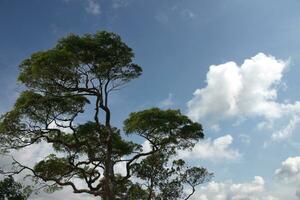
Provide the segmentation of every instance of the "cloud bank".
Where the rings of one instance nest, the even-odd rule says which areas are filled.
[[[262,53],[260,53],[250,59],[246,59],[240,67],[234,62],[228,62],[224,64],[210,66],[209,71],[207,74],[207,86],[201,89],[197,89],[194,93],[194,97],[188,102],[188,115],[197,121],[204,118],[209,118],[212,120],[217,121],[223,118],[237,116],[251,116],[256,115],[263,116],[267,118],[276,118],[280,117],[281,113],[280,107],[276,101],[277,93],[275,86],[280,82],[284,70],[287,66],[287,62],[281,60],[277,60],[271,56],[267,56]]]
[[[280,168],[279,168],[275,171],[275,175],[278,179],[282,181],[281,184],[281,188],[286,187],[287,187],[292,190],[294,190],[294,197],[296,197],[296,199],[300,199],[300,157],[298,156],[296,157],[290,157],[283,161]]]
[[[281,167],[279,168],[275,171],[275,175],[279,178],[287,182],[296,181],[300,181],[300,157],[290,157],[283,161]]]
[[[300,104],[299,100],[292,104],[288,103],[282,103],[277,100],[278,94],[278,85],[283,84],[282,79],[289,62],[278,59],[272,56],[259,53],[253,57],[245,60],[240,66],[234,62],[228,62],[223,64],[210,66],[206,78],[206,86],[195,91],[191,100],[187,102],[188,114],[194,121],[205,121],[211,124],[216,124],[225,119],[245,119],[253,117],[261,117],[263,121],[257,126],[262,129],[267,128],[273,128],[272,124],[275,120],[282,119],[283,115],[289,119],[288,124],[282,127],[280,131],[273,132],[272,139],[278,141],[290,137],[297,124],[299,123]]]
[[[196,193],[193,198],[193,200],[278,200],[278,199],[266,193],[265,188],[265,181],[262,177],[258,176],[255,176],[253,180],[250,182],[241,183],[225,182],[211,182],[206,186],[202,186]]]

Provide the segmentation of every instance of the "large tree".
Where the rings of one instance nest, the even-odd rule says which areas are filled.
[[[104,200],[112,200],[121,199],[134,200],[159,199],[163,200],[174,199],[188,199],[194,192],[196,186],[209,180],[212,175],[203,167],[188,167],[182,159],[176,159],[176,151],[192,148],[196,142],[204,137],[201,125],[192,121],[177,110],[163,110],[155,108],[133,113],[124,122],[123,132],[112,125],[109,97],[110,93],[118,89],[125,84],[141,75],[142,71],[141,67],[133,63],[133,51],[121,39],[117,34],[102,31],[97,33],[80,36],[72,34],[60,40],[54,48],[33,54],[20,65],[19,81],[25,85],[25,89],[17,100],[12,110],[3,116],[0,123],[0,138],[2,149],[7,152],[11,150],[20,149],[39,143],[53,146],[53,152],[33,166],[26,166],[15,159],[15,169],[11,174],[27,171],[36,179],[59,187],[70,186],[75,193],[87,193],[98,197]],[[136,143],[137,139],[128,141],[132,134],[144,139],[149,146],[148,150],[143,149],[141,144]],[[117,165],[124,166],[125,174],[115,171]],[[77,186],[78,179],[85,183],[85,187]]]

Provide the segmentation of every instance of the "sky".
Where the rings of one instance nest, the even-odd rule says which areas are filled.
[[[179,156],[187,160],[191,164],[206,167],[215,174],[211,182],[198,188],[193,200],[279,200],[284,199],[295,200],[300,199],[300,95],[298,91],[300,70],[300,1],[294,0],[134,0],[32,0],[25,1],[9,0],[0,0],[0,104],[0,114],[9,111],[22,89],[21,84],[17,83],[18,65],[34,52],[48,49],[54,46],[58,39],[70,33],[81,34],[105,30],[117,33],[135,52],[135,62],[143,67],[143,75],[113,95],[111,104],[113,114],[112,119],[115,125],[121,128],[122,122],[131,112],[153,107],[179,109],[193,120],[201,123],[204,127],[205,139],[198,143],[192,152],[179,152]],[[35,147],[17,155],[19,160],[37,162],[48,150],[42,147]],[[52,194],[42,194],[32,195],[31,199],[50,199],[61,200],[69,197],[80,199],[80,195],[69,196],[69,189]]]

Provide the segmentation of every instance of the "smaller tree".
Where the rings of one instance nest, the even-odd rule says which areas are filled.
[[[16,182],[15,181],[12,176],[10,176],[4,179],[5,180],[0,181],[0,200],[27,200],[31,193],[31,189],[29,186],[25,187],[20,183]]]
[[[132,163],[132,176],[140,179],[143,183],[147,196],[145,200],[174,200],[178,199],[187,200],[194,194],[196,186],[208,182],[214,174],[209,172],[206,168],[196,166],[192,167],[188,166],[184,160],[180,159],[176,159],[178,150],[193,148],[196,141],[203,138],[202,126],[198,123],[194,123],[187,117],[181,114],[179,110],[161,110],[157,108],[153,108],[147,110],[131,113],[128,119],[125,120],[124,125],[124,129],[125,133],[130,134],[134,133],[145,139],[150,145],[150,151],[145,153],[148,156],[139,162]],[[144,200],[143,198],[138,199]]]

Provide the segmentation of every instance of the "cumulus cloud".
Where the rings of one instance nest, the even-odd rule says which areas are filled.
[[[283,161],[281,167],[275,171],[275,175],[279,178],[283,180],[288,182],[300,180],[300,157],[290,157]]]
[[[235,149],[233,149],[229,146],[233,143],[233,137],[230,135],[227,135],[220,137],[213,140],[209,139],[202,141],[198,142],[192,150],[190,151],[187,150],[179,152],[179,157],[193,159],[203,159],[212,161],[227,160],[234,160],[238,159],[242,156],[241,155],[239,151]]]
[[[234,62],[228,62],[224,64],[210,66],[209,71],[207,74],[207,86],[201,89],[197,89],[194,93],[194,97],[188,102],[188,115],[197,121],[204,118],[209,118],[216,121],[226,117],[241,116],[250,116],[254,115],[263,116],[267,118],[278,118],[281,114],[280,104],[275,101],[277,96],[277,91],[275,87],[280,81],[282,77],[284,69],[287,67],[287,62],[260,53],[250,59],[246,59],[240,67]]]
[[[289,62],[278,59],[272,56],[260,53],[255,56],[244,61],[240,66],[234,62],[228,62],[223,64],[210,66],[206,78],[207,85],[203,88],[197,89],[194,93],[193,98],[187,103],[188,109],[188,114],[194,121],[206,121],[214,124],[229,118],[235,118],[244,120],[248,117],[261,117],[265,120],[258,125],[259,129],[272,129],[274,121],[286,116],[289,120],[288,124],[283,127],[280,131],[273,133],[272,140],[279,140],[291,136],[293,131],[300,120],[298,116],[300,112],[300,101],[294,103],[278,102],[277,98],[278,90],[278,86],[282,84],[282,79],[284,72],[288,66]]]
[[[295,198],[300,199],[300,158],[299,156],[297,157],[290,157],[283,161],[280,168],[276,169],[275,174],[275,175],[279,180],[283,181],[280,186],[280,188],[288,187],[289,189],[294,190],[291,192],[294,192],[294,197],[297,197]]]
[[[265,190],[265,182],[263,178],[259,176],[255,176],[253,180],[250,182],[241,183],[225,182],[211,182],[206,186],[202,186],[196,193],[193,198],[193,200],[229,200],[276,200],[278,199],[274,197],[267,194]]]

